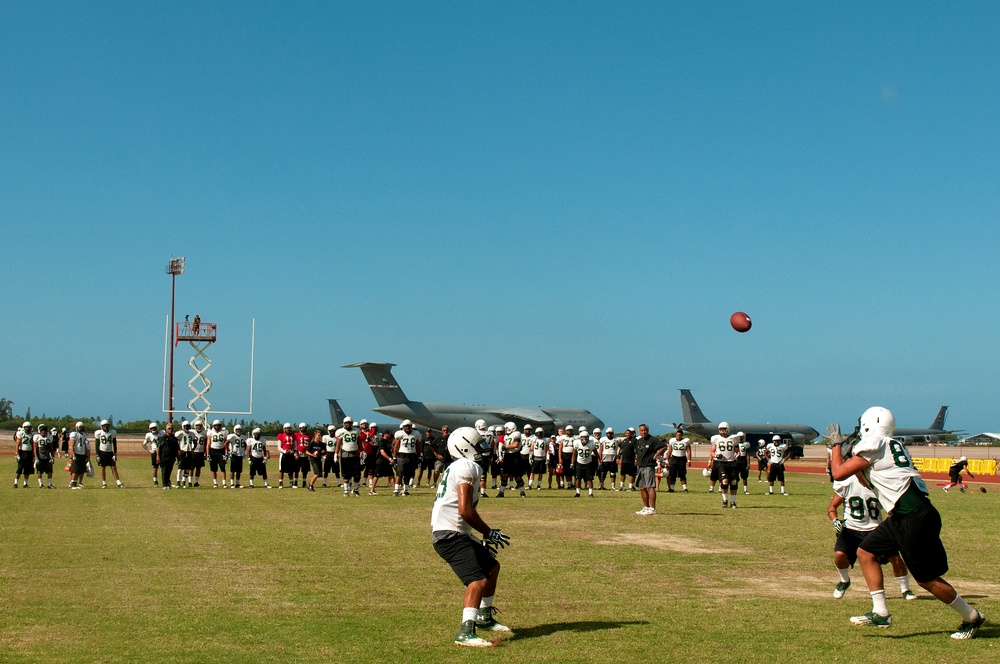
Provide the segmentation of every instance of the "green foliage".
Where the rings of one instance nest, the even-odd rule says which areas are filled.
[[[0,398],[0,421],[12,420],[14,416],[12,408],[13,404],[11,400],[4,398]]]

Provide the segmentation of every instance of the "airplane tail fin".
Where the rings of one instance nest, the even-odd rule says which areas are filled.
[[[380,407],[409,403],[409,400],[399,386],[391,371],[391,367],[396,366],[392,363],[364,362],[354,364],[344,365],[344,368],[360,368],[368,382],[368,386],[372,391],[378,405]]]
[[[346,417],[346,415],[339,403],[337,399],[329,398],[328,401],[331,420],[330,420],[332,424],[339,425],[343,422]]]
[[[683,422],[688,423],[704,423],[710,421],[703,413],[689,389],[680,389],[681,397],[681,403]]]
[[[934,420],[929,428],[936,430],[943,430],[946,416],[948,408],[948,406],[941,406]]]

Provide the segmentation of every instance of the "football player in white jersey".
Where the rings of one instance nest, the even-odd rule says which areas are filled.
[[[678,428],[673,439],[667,443],[670,450],[668,458],[668,492],[675,492],[674,488],[676,481],[680,479],[683,492],[687,493],[687,467],[691,460],[693,452],[690,439],[683,436],[683,430]]]
[[[779,481],[782,495],[788,495],[785,490],[784,464],[790,453],[788,449],[788,445],[777,434],[772,437],[772,441],[767,446],[769,464],[768,479],[769,488],[768,495],[773,495],[774,482]]]
[[[254,478],[259,475],[263,479],[265,488],[270,489],[271,487],[268,483],[266,466],[266,462],[269,456],[265,440],[261,435],[261,430],[258,428],[254,428],[251,433],[251,437],[247,440],[247,448],[249,460],[250,473],[249,487],[254,489]]]
[[[117,449],[117,432],[111,427],[109,420],[102,420],[99,428],[95,433],[95,439],[98,455],[98,463],[101,469],[102,488],[107,488],[106,475],[106,469],[110,467],[118,488],[125,488],[119,477],[116,463]]]
[[[732,508],[736,509],[736,498],[738,483],[738,475],[736,463],[738,439],[736,435],[729,435],[728,423],[722,421],[719,425],[719,434],[711,436],[711,456],[717,469],[720,482],[720,492],[722,496],[722,507],[726,508],[731,504]]]
[[[521,474],[521,457],[520,452],[522,444],[522,434],[514,430],[514,423],[508,423],[509,426],[505,428],[504,447],[501,480],[497,498],[503,498],[505,490],[511,481],[515,482],[517,488],[520,492],[521,497],[525,497],[524,480]]]
[[[858,472],[875,493],[882,507],[888,514],[887,518],[864,538],[858,549],[858,559],[872,598],[872,610],[866,614],[852,617],[851,624],[888,627],[893,623],[886,605],[883,576],[879,558],[898,552],[918,584],[963,617],[960,627],[950,637],[961,640],[972,638],[985,621],[985,615],[970,606],[942,576],[948,569],[947,555],[940,537],[941,517],[930,501],[927,488],[903,444],[892,437],[895,430],[895,421],[891,411],[881,407],[868,408],[859,419],[858,439],[848,451],[853,455],[844,460],[842,446],[850,440],[841,434],[839,424],[830,425],[827,436],[832,446],[832,471],[834,480],[843,480]]]
[[[179,448],[180,452],[178,462],[178,474],[177,483],[180,488],[191,487],[193,484],[193,475],[194,463],[193,459],[195,440],[194,434],[188,421],[184,420],[181,423],[181,431],[177,434]]]
[[[69,488],[76,489],[82,489],[82,479],[90,463],[90,455],[91,447],[82,422],[76,422],[74,430],[70,435],[70,450],[73,455],[71,483]]]
[[[559,448],[560,462],[557,472],[562,471],[559,475],[559,488],[569,489],[573,487],[575,480],[573,474],[573,461],[575,457],[574,444],[574,427],[568,424],[564,429],[564,433],[557,437],[557,444]]]
[[[471,427],[461,427],[449,435],[448,449],[453,461],[445,470],[439,483],[431,516],[432,540],[435,551],[448,563],[465,586],[461,627],[454,640],[457,645],[489,648],[495,644],[478,636],[476,629],[494,631],[512,636],[512,630],[494,620],[494,600],[500,567],[494,556],[496,549],[509,545],[510,538],[499,530],[491,528],[477,511],[480,494],[479,487],[483,472],[482,464],[487,463],[490,449],[478,432]],[[482,542],[473,536],[474,530],[484,535]]]
[[[157,450],[159,445],[166,435],[164,431],[159,430],[157,422],[150,422],[147,433],[145,435],[142,444],[144,450],[150,453],[151,458],[153,486],[158,487],[158,479],[157,475],[159,467],[157,460]]]
[[[880,506],[877,498],[870,488],[863,485],[855,474],[843,480],[835,481],[833,485],[834,494],[828,507],[828,515],[832,522],[837,535],[835,547],[834,563],[840,577],[833,593],[835,599],[842,598],[851,584],[849,568],[853,567],[857,558],[857,550],[866,535],[877,527],[882,520]],[[910,589],[907,569],[899,554],[888,557],[904,600],[917,600],[917,595]],[[843,516],[839,519],[837,509],[843,506]],[[888,561],[884,558],[880,558],[880,565]]]
[[[226,447],[226,454],[229,458],[230,462],[230,484],[231,488],[241,488],[240,480],[243,472],[244,458],[246,457],[247,445],[247,438],[242,432],[242,426],[236,423],[233,428],[233,432],[227,436]]]
[[[193,431],[192,433],[194,445],[192,456],[193,474],[194,478],[193,487],[200,487],[200,475],[205,463],[207,443],[207,434],[205,430],[203,422],[200,418],[195,418],[193,425]]]
[[[408,486],[415,474],[418,456],[422,450],[421,434],[414,430],[411,420],[406,419],[401,424],[401,429],[395,433],[393,445],[393,459],[395,463],[395,473],[396,477],[393,495],[409,496]]]
[[[222,426],[222,422],[217,419],[212,422],[211,429],[207,434],[208,454],[209,461],[213,482],[213,488],[218,488],[218,473],[221,472],[222,478],[222,488],[226,488],[227,465],[226,452],[226,448],[229,432]]]
[[[593,499],[593,470],[592,461],[598,446],[597,441],[593,440],[585,428],[581,427],[579,436],[574,443],[575,459],[575,492],[574,497],[580,497],[581,486],[585,484],[588,489],[588,495]]]
[[[618,442],[614,435],[614,428],[609,426],[605,430],[604,435],[600,440],[598,453],[600,461],[599,476],[600,484],[598,490],[605,490],[605,480],[609,474],[611,478],[611,488],[616,491],[616,478],[618,462],[618,455],[619,451]]]
[[[56,446],[46,424],[40,424],[38,428],[38,433],[34,435],[32,439],[33,451],[38,479],[39,488],[44,488],[43,483],[43,475],[48,475],[48,488],[53,490],[53,460],[57,450]]]
[[[528,489],[532,488],[533,482],[535,490],[541,490],[541,480],[546,471],[549,443],[548,438],[544,436],[544,430],[540,427],[536,427],[530,441],[530,459]]]
[[[321,438],[326,447],[326,453],[324,457],[322,486],[326,488],[328,475],[332,472],[340,485],[339,459],[336,454],[336,433],[338,428],[335,424],[327,425],[327,434]]]
[[[361,450],[359,432],[355,429],[352,417],[344,417],[343,426],[335,432],[335,456],[339,461],[342,468],[342,476],[344,483],[344,496],[360,497],[361,475]]]
[[[34,473],[33,434],[31,422],[25,421],[14,435],[16,452],[18,460],[14,482],[14,489],[18,488],[18,483],[19,479],[23,478],[23,488],[27,488],[28,481],[28,477]]]

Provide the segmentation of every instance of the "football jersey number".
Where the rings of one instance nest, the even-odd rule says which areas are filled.
[[[851,518],[856,521],[864,521],[866,509],[870,519],[875,520],[879,520],[880,509],[878,501],[874,498],[870,498],[866,501],[857,496],[851,496],[847,502],[847,504]]]
[[[438,489],[436,493],[436,498],[439,499],[445,496],[446,490],[448,477],[452,469],[449,466],[444,472],[439,483]]]
[[[899,441],[892,439],[889,444],[889,448],[896,466],[903,468],[910,467],[912,464],[904,447]]]

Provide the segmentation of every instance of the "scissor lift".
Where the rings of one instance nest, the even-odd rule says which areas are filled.
[[[188,381],[188,386],[195,395],[188,403],[188,409],[198,417],[205,421],[212,405],[206,395],[213,384],[206,374],[212,363],[206,352],[210,345],[216,341],[216,324],[201,322],[197,316],[194,322],[184,321],[176,324],[175,346],[183,341],[189,342],[195,352],[187,362],[194,372],[192,379]],[[203,362],[200,366],[199,359]]]

